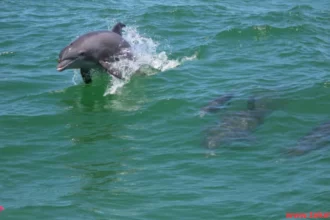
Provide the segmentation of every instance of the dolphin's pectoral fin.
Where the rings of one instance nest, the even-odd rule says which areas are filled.
[[[106,69],[108,73],[116,77],[116,78],[123,79],[123,78],[119,70],[113,67],[113,65],[109,62],[104,61],[100,60],[99,62],[102,67]]]
[[[92,81],[90,71],[90,69],[85,69],[81,68],[80,71],[82,77],[84,82],[87,84],[91,83]]]

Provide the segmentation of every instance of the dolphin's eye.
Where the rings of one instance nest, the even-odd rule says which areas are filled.
[[[79,55],[81,56],[85,56],[85,52],[80,52]]]

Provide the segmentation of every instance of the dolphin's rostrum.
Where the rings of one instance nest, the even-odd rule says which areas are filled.
[[[119,22],[113,27],[112,31],[98,31],[90,32],[81,36],[60,51],[57,69],[59,72],[68,69],[79,69],[82,77],[85,83],[91,83],[92,81],[90,73],[90,70],[96,68],[103,68],[110,74],[118,78],[122,79],[122,75],[118,69],[114,68],[113,63],[122,59],[132,59],[131,47],[127,41],[122,38],[122,29],[125,25]]]

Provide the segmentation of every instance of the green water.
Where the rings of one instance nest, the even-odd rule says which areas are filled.
[[[320,123],[330,120],[330,84],[328,80],[330,71],[330,2],[325,0],[315,1],[202,1],[193,0],[185,1],[92,1],[84,3],[70,0],[63,2],[2,0],[0,14],[0,171],[0,203],[5,209],[0,215],[0,219],[260,219],[285,219],[286,212],[329,212],[330,178],[328,171],[330,161],[329,146],[298,157],[285,155],[285,150],[296,145],[297,141]],[[107,94],[115,85],[106,73],[95,73],[92,85],[84,85],[76,71],[56,72],[58,52],[78,36],[90,31],[111,28],[119,20],[127,25],[124,35],[135,46],[140,56],[163,67],[151,74],[134,76],[112,94]],[[244,143],[245,148],[235,142],[211,151],[203,146],[202,141],[205,136],[205,129],[217,123],[225,113],[221,112],[199,117],[200,109],[219,95],[233,93],[235,97],[225,111],[244,110],[247,97],[267,94],[268,99],[281,99],[285,104],[273,111],[251,135],[254,141]]]

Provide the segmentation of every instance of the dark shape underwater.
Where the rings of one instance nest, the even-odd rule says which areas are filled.
[[[273,111],[267,104],[260,102],[259,104],[254,98],[250,98],[247,102],[247,109],[242,111],[236,112],[231,113],[224,115],[220,122],[216,125],[206,130],[206,135],[203,141],[203,145],[207,148],[212,149],[222,146],[230,144],[236,141],[245,141],[250,139],[252,137],[250,135],[263,123],[265,118]]]
[[[215,113],[217,112],[224,107],[224,105],[228,102],[233,98],[233,94],[224,94],[226,95],[222,95],[209,103],[205,107],[201,108],[200,115],[202,118],[205,114],[210,113]]]
[[[296,147],[292,148],[287,151],[288,154],[292,156],[297,156],[306,154],[314,150],[317,150],[326,147],[330,146],[330,121],[325,122],[319,125],[313,129],[308,133],[298,140]]]

